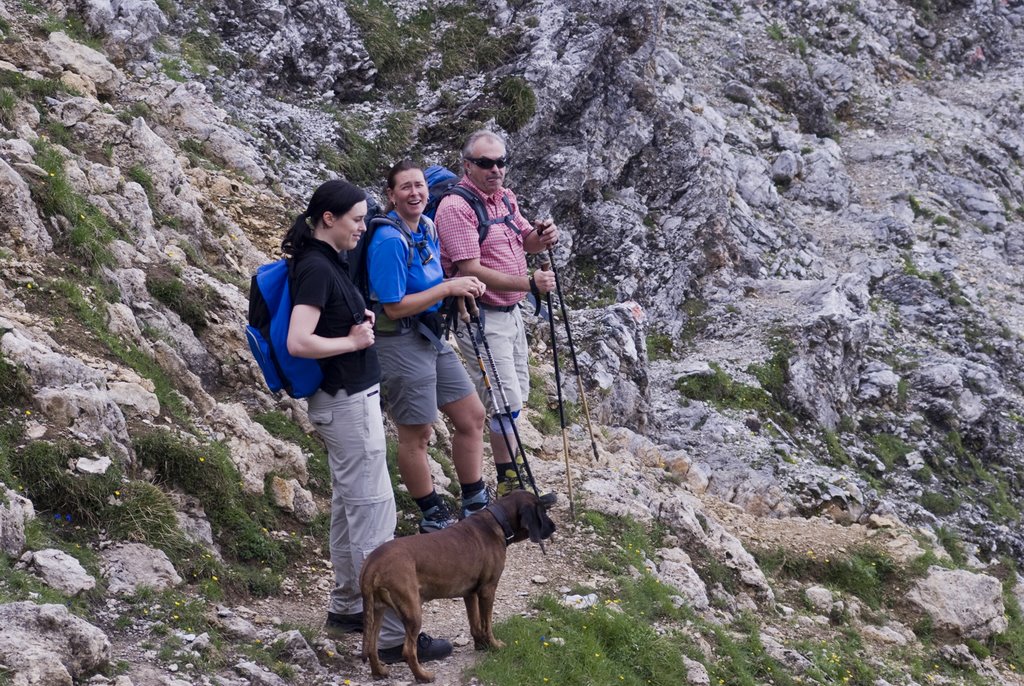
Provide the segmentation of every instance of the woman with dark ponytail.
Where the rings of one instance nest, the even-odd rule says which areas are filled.
[[[316,189],[305,212],[298,216],[282,242],[282,250],[293,258],[291,290],[293,304],[286,347],[293,356],[318,359],[324,378],[318,391],[308,399],[308,416],[327,446],[332,482],[330,549],[335,578],[326,623],[327,634],[334,637],[363,630],[359,575],[366,556],[379,545],[393,538],[397,511],[386,463],[386,445],[380,405],[380,367],[374,347],[374,316],[349,278],[346,256],[365,231],[366,195],[361,189],[341,180],[329,180]],[[389,610],[384,619],[379,640],[381,659],[389,663],[401,661],[405,633],[403,623]],[[419,661],[442,659],[452,652],[449,642],[420,633],[417,645]]]

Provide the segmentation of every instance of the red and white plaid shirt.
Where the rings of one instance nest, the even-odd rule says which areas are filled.
[[[513,221],[522,233],[518,234],[505,223],[493,223],[484,242],[479,244],[478,221],[473,208],[463,199],[455,195],[448,195],[440,202],[435,218],[435,222],[441,245],[441,260],[445,273],[451,275],[456,271],[455,263],[468,259],[479,258],[481,265],[509,275],[527,276],[527,268],[523,238],[535,230],[522,215],[513,192],[505,188],[488,197],[468,178],[464,177],[459,183],[482,198],[489,218],[502,218],[508,213],[504,198],[508,198],[513,211]],[[501,307],[514,305],[524,298],[525,293],[518,291],[498,291],[489,289],[480,299],[484,304]]]

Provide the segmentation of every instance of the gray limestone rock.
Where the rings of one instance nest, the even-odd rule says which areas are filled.
[[[1006,630],[1008,623],[1004,613],[1001,584],[997,578],[964,570],[949,570],[932,566],[927,577],[917,582],[907,595],[908,600],[930,616],[936,630],[950,633],[959,637],[983,640]]]
[[[659,580],[677,589],[690,606],[698,611],[706,610],[709,606],[709,600],[706,585],[691,565],[689,557],[685,552],[677,548],[665,548],[658,551],[661,561],[655,569]]]
[[[237,673],[247,679],[252,686],[287,686],[287,682],[277,675],[254,662],[248,661],[243,661],[236,664],[234,668]]]
[[[784,150],[776,158],[771,167],[771,177],[773,182],[777,184],[786,185],[790,184],[793,180],[800,176],[803,170],[803,158],[798,154],[788,150]]]
[[[103,575],[107,582],[107,592],[117,595],[128,595],[143,587],[159,591],[177,586],[183,581],[165,554],[159,550],[139,543],[120,543],[102,551],[100,555]]]
[[[34,684],[52,686],[69,686],[106,666],[110,660],[111,646],[105,634],[93,625],[73,615],[63,605],[40,605],[30,602],[17,602],[0,605],[0,660],[13,675],[15,684]]]
[[[108,53],[116,59],[142,59],[149,55],[153,44],[169,24],[160,8],[154,0],[81,0],[86,24],[90,30],[105,35],[104,45]]]
[[[0,500],[0,549],[10,557],[19,557],[25,545],[25,526],[27,522],[35,518],[35,511],[31,501],[8,487],[4,484],[0,483],[3,496]]]
[[[12,249],[23,258],[32,255],[46,254],[52,250],[52,239],[41,220],[33,202],[29,186],[19,173],[4,160],[0,158],[0,230],[9,239],[4,243],[8,249]]]
[[[77,559],[60,550],[52,549],[26,552],[19,560],[19,566],[23,567],[40,578],[46,585],[68,596],[75,596],[96,587],[96,581],[82,566]]]

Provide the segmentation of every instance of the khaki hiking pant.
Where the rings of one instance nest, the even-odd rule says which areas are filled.
[[[379,384],[352,395],[343,390],[332,396],[319,389],[308,401],[308,416],[327,446],[332,482],[332,501],[330,535],[330,553],[336,584],[330,594],[329,611],[342,614],[353,614],[363,611],[359,577],[365,558],[378,546],[394,537],[397,513],[386,461],[386,444],[381,410]],[[383,620],[379,643],[380,647],[391,647],[404,642],[404,625],[389,609]]]

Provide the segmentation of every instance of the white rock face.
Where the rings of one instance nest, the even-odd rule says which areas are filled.
[[[100,629],[73,615],[62,605],[37,605],[28,601],[0,605],[0,661],[14,673],[14,683],[35,686],[72,686],[73,681],[103,667],[109,662],[111,646],[106,636]]]
[[[95,588],[96,580],[85,570],[77,559],[60,550],[52,549],[38,551],[25,553],[19,560],[19,566],[23,567],[40,578],[46,585],[68,596],[75,596],[81,593]]]
[[[101,552],[103,577],[107,580],[109,593],[120,595],[130,594],[142,587],[147,587],[157,591],[168,589],[181,584],[183,580],[177,573],[167,556],[161,551],[142,544],[134,543],[126,543],[113,546]]]
[[[996,578],[963,570],[949,570],[932,566],[927,577],[919,581],[907,595],[907,599],[931,617],[937,630],[952,633],[960,637],[984,640],[1007,629],[1008,622],[1004,614],[1001,583]]]
[[[689,557],[686,553],[677,548],[667,548],[657,551],[662,560],[657,566],[656,571],[659,580],[676,588],[687,602],[695,609],[699,611],[705,610],[710,606],[706,585],[691,565]]]
[[[121,72],[101,53],[73,40],[63,33],[58,31],[50,34],[48,42],[40,44],[41,49],[53,64],[59,65],[90,80],[95,86],[97,93],[103,95],[113,95],[124,80]]]
[[[25,545],[25,524],[36,517],[32,502],[0,482],[0,488],[3,492],[3,497],[0,501],[0,550],[12,557],[20,556],[21,552]]]
[[[153,43],[167,26],[167,20],[154,0],[86,0],[83,7],[86,23],[91,31],[106,34],[104,45],[110,55],[118,59],[131,58],[142,58],[147,56]]]
[[[49,253],[52,249],[52,240],[41,220],[32,200],[29,186],[19,173],[0,157],[0,231],[5,237],[5,248],[14,250],[17,255],[23,259],[29,256]]]

